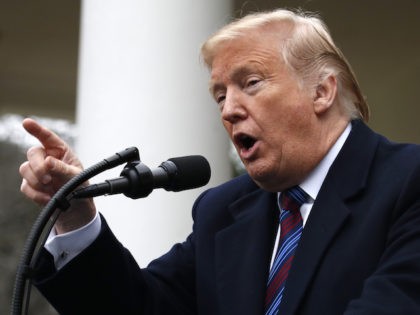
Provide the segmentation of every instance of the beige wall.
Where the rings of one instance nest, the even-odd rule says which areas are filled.
[[[372,115],[370,126],[394,140],[420,143],[420,125],[419,120],[420,108],[420,1],[416,0],[350,0],[340,1],[324,0],[254,1],[236,0],[236,16],[249,11],[262,10],[280,6],[294,8],[298,7],[319,12],[328,24],[337,43],[342,49],[354,68],[371,108]],[[79,21],[79,0],[39,0],[26,2],[18,1],[1,1],[0,6],[0,115],[9,112],[31,115],[35,114],[74,119]]]
[[[40,115],[73,119],[75,106],[77,62],[79,29],[79,10],[80,2],[76,0],[63,0],[11,1],[2,0],[0,4],[0,115],[11,112],[26,115]]]

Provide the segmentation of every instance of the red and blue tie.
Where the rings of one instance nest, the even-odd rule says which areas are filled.
[[[300,208],[302,204],[308,201],[309,196],[298,185],[281,193],[280,200],[280,235],[277,253],[269,275],[265,304],[265,315],[277,315],[282,298],[288,273],[292,263],[294,255],[296,249],[303,229],[302,218],[300,212]]]

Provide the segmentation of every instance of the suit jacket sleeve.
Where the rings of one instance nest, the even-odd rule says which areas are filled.
[[[145,314],[149,315],[166,314],[182,315],[197,314],[209,315],[222,314],[259,314],[262,306],[272,240],[276,219],[275,194],[262,192],[248,176],[242,176],[218,187],[206,191],[197,199],[193,207],[193,232],[183,243],[177,244],[166,254],[152,262],[144,269],[139,268],[133,257],[119,242],[112,233],[104,220],[99,236],[90,246],[57,272],[54,267],[52,257],[45,251],[39,263],[39,271],[34,283],[40,291],[61,314],[102,314]],[[233,201],[236,206],[228,210]],[[254,267],[258,261],[258,268]]]
[[[127,249],[117,240],[103,218],[102,229],[99,236],[91,245],[59,271],[55,270],[51,255],[45,249],[38,264],[38,275],[35,281],[35,285],[60,314],[176,314],[183,315],[195,313],[194,292],[194,246],[193,235],[189,236],[184,243],[175,245],[169,252],[158,260],[152,262],[148,268],[141,269]]]

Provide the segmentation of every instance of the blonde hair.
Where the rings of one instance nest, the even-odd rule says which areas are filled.
[[[285,63],[300,79],[305,84],[317,75],[318,80],[322,80],[330,75],[334,75],[337,79],[338,85],[338,96],[345,112],[351,119],[360,118],[367,122],[369,118],[369,108],[350,65],[332,39],[328,29],[324,22],[315,15],[299,11],[295,12],[283,9],[279,9],[268,12],[252,13],[225,26],[215,33],[202,45],[201,52],[202,57],[207,66],[211,68],[212,62],[222,44],[239,37],[246,36],[247,32],[271,25],[288,25],[285,29],[288,34],[287,38],[280,43],[280,53]]]

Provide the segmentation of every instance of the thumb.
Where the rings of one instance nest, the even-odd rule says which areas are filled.
[[[58,178],[65,179],[69,179],[75,176],[81,172],[81,169],[75,166],[66,163],[52,156],[48,156],[45,161],[46,168],[47,168],[51,176]]]

